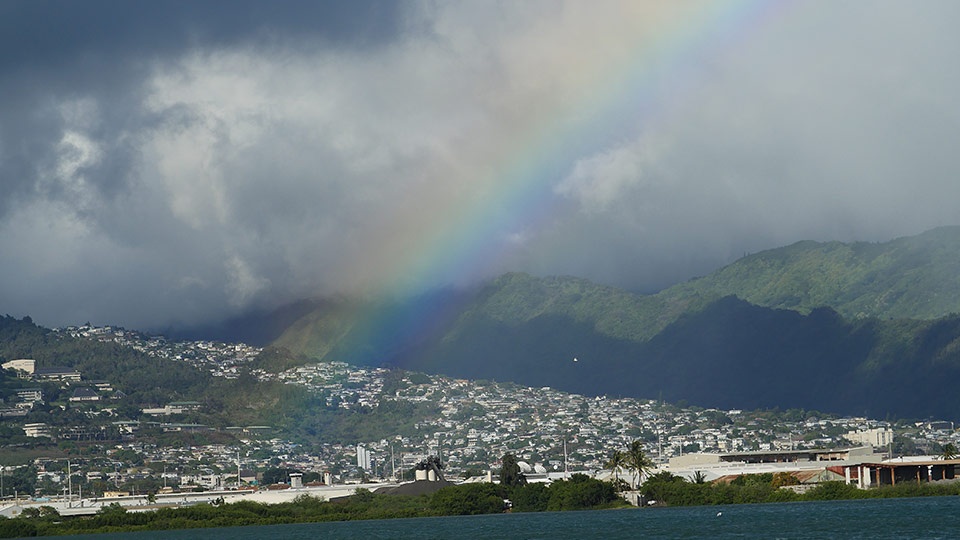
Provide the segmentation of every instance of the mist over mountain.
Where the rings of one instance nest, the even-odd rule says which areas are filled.
[[[228,342],[241,342],[256,346],[265,346],[277,339],[295,323],[307,315],[330,305],[331,300],[305,299],[300,301],[285,305],[273,310],[253,310],[235,317],[209,324],[190,326],[173,326],[158,330],[156,332],[172,339],[185,340],[212,340]]]

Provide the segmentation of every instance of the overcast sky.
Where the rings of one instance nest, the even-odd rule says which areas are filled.
[[[886,240],[960,222],[960,31],[960,1],[680,2],[525,1],[487,2],[249,1],[3,0],[0,14],[0,311],[51,326],[88,322],[146,329],[214,321],[253,308],[329,294],[403,290],[463,283],[513,270],[542,275],[575,275],[645,293],[709,272],[745,254],[802,240]]]

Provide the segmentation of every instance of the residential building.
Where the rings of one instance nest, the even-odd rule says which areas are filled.
[[[869,445],[878,448],[885,448],[892,443],[894,434],[892,429],[886,428],[875,428],[870,430],[854,431],[848,432],[845,437],[852,442],[860,444]]]
[[[74,390],[73,395],[69,399],[70,402],[89,402],[100,401],[100,395],[90,387],[79,387]]]
[[[43,402],[43,394],[42,389],[38,388],[25,388],[16,391],[17,397],[23,402]]]
[[[45,423],[28,423],[23,426],[26,437],[52,437],[52,433],[50,427]]]
[[[58,381],[62,382],[69,381],[81,381],[81,375],[76,369],[59,366],[51,367],[35,369],[33,373],[33,377],[38,380]]]

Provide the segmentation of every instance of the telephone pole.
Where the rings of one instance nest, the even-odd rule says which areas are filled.
[[[569,478],[568,466],[567,453],[566,436],[564,436],[563,443],[564,466],[564,477],[565,479]]]
[[[392,475],[391,475],[394,481],[397,481],[396,474],[395,458],[394,449],[393,445],[391,443],[390,449],[391,447],[391,459]]]

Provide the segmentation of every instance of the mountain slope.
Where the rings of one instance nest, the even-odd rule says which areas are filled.
[[[933,319],[960,312],[960,227],[942,227],[916,236],[900,238],[884,243],[802,242],[748,256],[705,277],[672,287],[658,294],[666,302],[706,295],[728,296],[734,295],[757,305],[806,311],[828,305],[847,318],[863,317]]]
[[[523,273],[510,273],[493,280],[480,289],[469,309],[461,313],[452,333],[457,333],[477,320],[484,318],[507,324],[525,323],[541,317],[563,317],[589,327],[598,334],[615,339],[641,341],[651,338],[656,332],[650,330],[661,328],[685,312],[703,305],[698,295],[663,297],[636,295],[620,289],[599,285],[584,279],[569,277],[536,278]]]
[[[611,340],[646,341],[683,313],[701,308],[716,295],[689,294],[672,297],[643,296],[573,277],[538,278],[522,273],[508,273],[475,288],[456,290],[439,290],[403,301],[353,302],[346,300],[326,303],[295,321],[272,344],[316,358],[335,359],[375,365],[394,356],[409,355],[416,342],[449,342],[470,334],[480,327],[494,325],[509,328],[547,319],[568,321],[583,330]]]
[[[533,386],[550,386],[569,392],[683,400],[703,406],[737,408],[805,408],[860,415],[910,417],[954,417],[960,408],[960,394],[952,390],[949,383],[960,378],[960,317],[954,316],[931,321],[862,319],[846,320],[830,308],[817,308],[806,314],[793,310],[764,308],[733,297],[724,297],[683,315],[650,340],[616,338],[598,330],[597,321],[548,309],[568,297],[552,299],[542,291],[508,295],[496,287],[476,293],[458,314],[415,341],[402,341],[403,324],[381,333],[391,337],[362,341],[365,332],[353,331],[349,339],[326,346],[327,358],[367,365],[385,365],[464,378],[510,381]],[[509,298],[520,298],[510,317],[492,306]],[[532,278],[510,275],[509,286]],[[528,299],[540,298],[536,308]],[[555,290],[544,284],[547,293]]]
[[[274,343],[321,359],[335,350],[339,356],[356,356],[357,346],[383,355],[383,346],[371,346],[370,341],[382,341],[384,335],[394,335],[390,349],[395,355],[405,348],[402,323],[389,323],[395,328],[362,328],[375,312],[382,322],[385,312],[396,318],[406,312],[411,319],[432,311],[432,331],[443,333],[443,339],[451,339],[469,329],[477,321],[492,320],[508,325],[525,323],[543,316],[559,316],[590,327],[600,335],[617,340],[648,341],[685,313],[695,312],[723,297],[733,295],[760,306],[809,312],[817,307],[828,306],[847,318],[894,318],[933,319],[960,312],[960,227],[948,227],[884,243],[820,243],[808,241],[747,256],[705,277],[691,280],[647,297],[573,277],[538,278],[519,273],[506,274],[474,289],[435,291],[418,298],[401,301],[359,303],[346,299],[314,303],[315,309],[307,310],[283,331]]]
[[[523,274],[507,274],[473,289],[438,291],[405,301],[325,306],[292,324],[276,343],[312,357],[370,365],[385,365],[468,378],[490,378],[590,394],[610,394],[685,400],[707,406],[816,408],[855,414],[914,416],[953,416],[960,407],[960,397],[937,381],[953,381],[960,375],[960,321],[954,313],[960,312],[960,228],[954,226],[880,244],[803,242],[749,256],[709,275],[646,297],[572,277],[538,278]]]
[[[555,315],[541,315],[516,325],[485,318],[474,319],[471,331],[422,350],[405,361],[402,367],[460,377],[508,380],[529,385],[547,385],[570,392],[688,401],[702,406],[733,408],[806,408],[861,415],[911,417],[954,417],[960,408],[960,396],[947,383],[960,377],[960,317],[928,321],[869,319],[849,322],[827,307],[805,314],[756,306],[730,296],[677,320],[649,342],[616,339],[598,333],[588,324]]]

